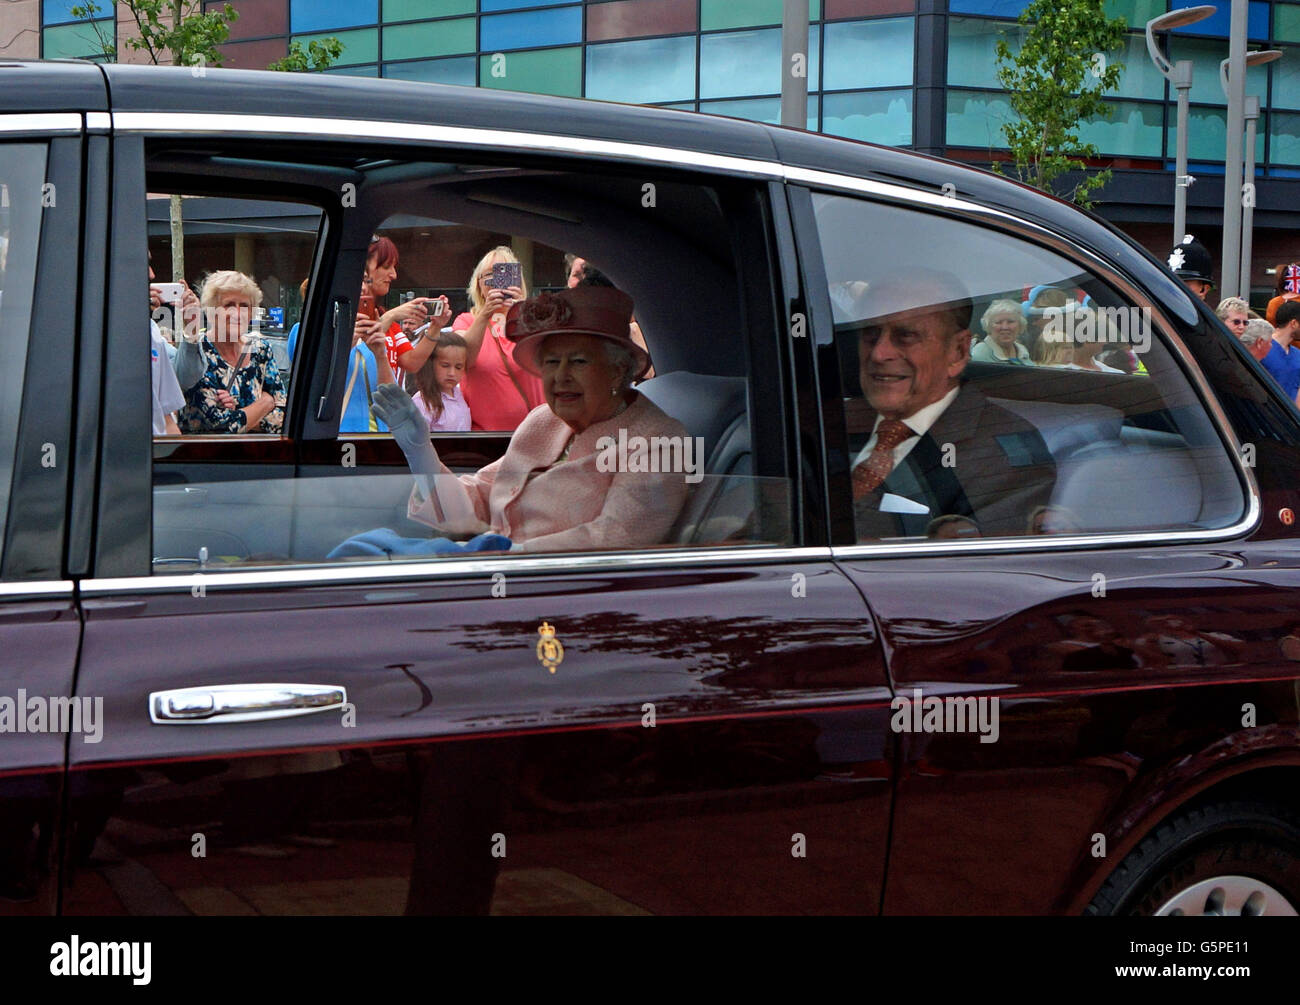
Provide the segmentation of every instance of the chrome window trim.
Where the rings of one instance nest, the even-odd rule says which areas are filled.
[[[42,136],[75,135],[82,133],[82,117],[80,113],[0,113],[0,134],[17,134],[28,133]]]
[[[205,589],[369,584],[428,579],[438,580],[488,577],[497,572],[516,574],[569,574],[602,571],[621,572],[660,568],[812,561],[828,562],[833,556],[830,547],[761,547],[746,548],[721,548],[564,556],[510,557],[422,562],[394,562],[358,565],[304,566],[271,570],[219,571],[207,570],[184,574],[82,580],[79,591],[85,596],[100,596],[130,593],[168,593],[189,592],[201,582]]]
[[[381,141],[468,147],[508,148],[519,151],[569,154],[703,168],[778,180],[784,177],[784,167],[774,162],[727,155],[717,155],[647,144],[475,127],[430,125],[422,123],[316,117],[221,113],[188,113],[179,118],[162,112],[113,112],[114,129],[125,133],[164,134],[183,137],[230,133],[307,137],[318,141],[329,136],[354,142]]]
[[[62,580],[53,580],[49,581],[0,583],[0,600],[41,599],[51,597],[65,596],[72,597],[75,591],[75,585],[72,581]]]

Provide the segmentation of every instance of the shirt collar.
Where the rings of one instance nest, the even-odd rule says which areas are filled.
[[[950,406],[960,390],[960,385],[952,389],[940,399],[922,408],[910,416],[903,419],[903,423],[918,436],[924,436],[943,413]],[[874,436],[883,417],[877,414],[872,436]]]

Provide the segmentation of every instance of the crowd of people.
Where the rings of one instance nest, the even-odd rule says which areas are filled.
[[[388,426],[373,406],[377,389],[395,383],[409,393],[432,432],[512,431],[546,399],[539,378],[515,361],[513,342],[506,336],[506,317],[511,307],[529,299],[518,258],[508,246],[488,250],[473,270],[466,291],[469,309],[452,319],[447,297],[412,297],[387,310],[379,307],[396,281],[399,251],[391,238],[376,235],[369,244],[345,378],[340,433],[388,432]],[[166,329],[151,320],[153,367],[153,431],[156,436],[203,433],[282,433],[287,389],[269,342],[253,330],[252,321],[261,305],[263,294],[253,278],[230,269],[208,275],[198,296],[185,284],[158,284],[150,267],[150,302],[156,318],[174,312]],[[612,287],[608,279],[579,256],[566,255],[566,286]],[[300,324],[293,324],[286,342],[290,361],[297,355]],[[629,337],[644,352],[645,342],[633,318]],[[308,282],[304,278],[299,291],[305,303]]]

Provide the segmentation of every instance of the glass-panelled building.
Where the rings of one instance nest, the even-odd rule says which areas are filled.
[[[774,122],[778,121],[783,0],[232,0],[239,16],[223,49],[227,67],[262,68],[285,55],[291,42],[336,37],[344,52],[330,73],[388,77],[646,104]],[[1017,45],[1025,0],[809,0],[808,129],[980,163],[1006,157],[1002,127],[1011,113],[996,76],[995,45],[1000,36]],[[1129,25],[1123,52],[1113,55],[1124,64],[1110,118],[1082,124],[1081,135],[1096,145],[1115,177],[1096,199],[1096,209],[1163,255],[1171,245],[1175,96],[1146,53],[1143,25],[1171,7],[1191,6],[1198,0],[1104,0],[1108,15],[1125,17]],[[1259,96],[1262,108],[1257,137],[1256,287],[1266,286],[1265,265],[1300,256],[1290,237],[1300,214],[1300,2],[1250,0],[1250,47],[1277,47],[1286,53],[1281,61],[1249,71],[1247,92]],[[1190,59],[1195,67],[1190,129],[1191,173],[1201,180],[1189,193],[1189,228],[1212,249],[1219,247],[1226,112],[1217,65],[1227,55],[1229,0],[1218,0],[1215,16],[1166,36],[1170,59]],[[129,17],[101,9],[94,24],[79,23],[69,12],[74,0],[40,0],[39,56],[95,56],[106,33],[127,59],[119,35],[129,28]],[[202,0],[209,11],[225,4]]]

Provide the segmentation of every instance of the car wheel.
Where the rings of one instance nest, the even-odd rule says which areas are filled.
[[[1084,913],[1090,915],[1212,915],[1296,915],[1300,902],[1300,816],[1289,808],[1241,802],[1203,806],[1166,821],[1129,853],[1099,891]]]

